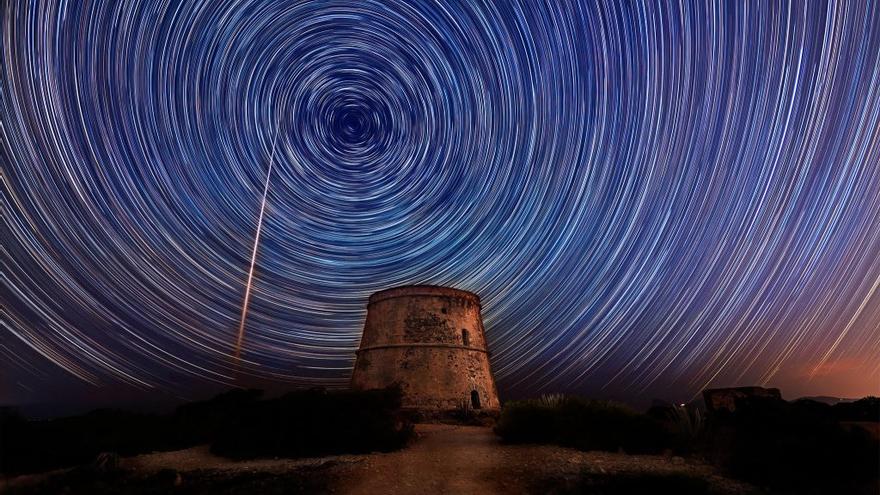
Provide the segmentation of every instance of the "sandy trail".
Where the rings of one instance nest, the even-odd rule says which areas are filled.
[[[420,438],[404,451],[370,456],[339,487],[341,493],[371,495],[381,493],[414,494],[441,493],[497,493],[499,486],[491,477],[502,468],[502,459],[497,454],[498,445],[490,428],[439,425],[420,425],[417,429]]]
[[[677,473],[698,476],[708,480],[718,493],[738,494],[751,492],[750,486],[718,476],[710,466],[690,462],[679,457],[635,455],[601,452],[584,452],[553,446],[519,445],[503,445],[489,428],[445,425],[418,425],[416,430],[420,438],[407,449],[392,453],[371,455],[355,465],[335,486],[337,492],[358,495],[391,494],[514,494],[543,493],[541,481],[548,479],[576,481],[584,470],[600,473],[641,473],[670,474]]]

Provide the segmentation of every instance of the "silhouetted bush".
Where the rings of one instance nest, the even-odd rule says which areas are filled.
[[[664,441],[667,448],[680,455],[692,454],[698,449],[705,436],[705,412],[691,406],[670,404],[665,406],[653,406],[648,410],[647,415],[657,421],[662,427],[665,433]]]
[[[504,441],[512,443],[550,443],[585,450],[596,450],[615,451],[622,449],[628,453],[655,453],[661,451],[668,443],[668,436],[659,422],[644,414],[638,413],[620,404],[607,401],[591,400],[574,397],[566,397],[553,400],[530,400],[509,402],[504,405],[495,431]]]
[[[358,392],[351,391],[330,393],[320,390],[294,392],[277,399],[260,401],[236,418],[236,423],[221,431],[215,438],[211,450],[219,455],[238,459],[269,456],[296,457],[392,450],[403,447],[412,435],[412,425],[402,420],[397,413],[400,406],[401,394],[398,388]]]
[[[90,462],[101,452],[115,452],[121,455],[129,455],[155,450],[172,449],[180,446],[173,435],[168,435],[169,425],[168,418],[156,415],[140,414],[114,410],[97,410],[81,416],[42,421],[29,421],[11,412],[0,414],[0,472],[7,473],[33,472]]]
[[[250,389],[233,389],[205,401],[192,402],[179,406],[170,419],[172,430],[176,432],[177,437],[183,444],[192,445],[210,443],[227,429],[234,427],[239,423],[241,417],[247,414],[249,410],[258,406],[263,395],[262,390]]]
[[[99,410],[80,416],[42,421],[28,421],[11,409],[0,409],[0,473],[11,474],[45,471],[56,468],[91,463],[101,452],[112,452],[125,456],[155,451],[174,450],[211,442],[215,452],[233,457],[270,456],[299,456],[395,449],[403,445],[412,433],[412,427],[398,415],[400,391],[396,389],[361,392],[327,392],[315,390],[292,393],[278,399],[260,400],[261,392],[256,390],[232,390],[207,401],[191,403],[180,407],[171,415],[139,414],[113,410]]]
[[[835,404],[831,409],[832,413],[837,420],[842,421],[867,422],[880,422],[880,398],[869,396],[853,402],[841,403]]]
[[[847,404],[829,405],[809,400],[791,401],[754,397],[737,400],[735,411],[717,410],[704,417],[696,408],[669,406],[653,406],[648,414],[640,414],[614,403],[567,397],[556,397],[552,400],[528,400],[505,403],[495,432],[507,443],[546,443],[586,450],[623,450],[629,453],[656,453],[667,449],[696,455],[712,462],[734,477],[784,493],[854,493],[877,494],[880,489],[880,444],[874,436],[855,422],[878,421],[878,399],[871,397]],[[585,489],[591,493],[617,493],[615,489],[640,491],[625,484],[630,482],[622,478],[605,487],[602,483]],[[681,490],[699,493],[704,489],[684,480],[666,480],[672,483],[683,483]],[[640,483],[648,479],[638,478],[629,481]]]
[[[868,432],[858,428],[845,428],[837,421],[832,407],[813,401],[790,402],[756,398],[746,401],[738,401],[735,412],[719,411],[709,415],[706,454],[734,476],[762,486],[805,493],[871,493],[871,486],[876,491],[880,472],[880,445]]]

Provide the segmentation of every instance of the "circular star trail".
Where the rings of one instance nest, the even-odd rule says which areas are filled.
[[[350,373],[370,292],[410,282],[449,285],[480,293],[498,386],[509,395],[559,391],[638,396],[650,393],[694,394],[706,385],[802,383],[848,370],[858,393],[880,391],[880,8],[864,2],[638,4],[510,1],[498,2],[4,2],[2,9],[2,128],[4,322],[0,352],[7,399],[46,398],[62,376],[84,387],[130,386],[184,394],[201,384],[344,385]],[[232,358],[272,145],[276,143],[240,364]]]

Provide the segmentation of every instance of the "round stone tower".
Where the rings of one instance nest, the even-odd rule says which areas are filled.
[[[495,383],[491,372],[481,315],[481,303],[476,294],[452,288],[420,285],[394,288],[375,293],[369,299],[367,317],[351,381],[352,389],[382,388],[397,383],[403,391],[403,407],[428,412],[450,411],[464,407],[492,411],[500,409]]]

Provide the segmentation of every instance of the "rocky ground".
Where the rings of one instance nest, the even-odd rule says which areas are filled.
[[[671,490],[679,493],[744,494],[759,493],[754,487],[720,476],[711,466],[678,457],[631,455],[621,453],[585,452],[552,446],[502,445],[489,428],[471,426],[417,425],[418,438],[407,448],[397,452],[304,459],[269,459],[250,461],[233,461],[212,455],[205,446],[172,452],[157,453],[121,459],[116,470],[101,474],[88,470],[78,469],[0,480],[0,493],[181,493],[259,493],[263,495],[283,493],[416,494],[421,495],[439,493],[461,494],[594,493],[666,493]]]

